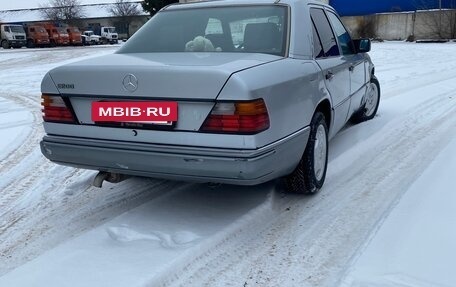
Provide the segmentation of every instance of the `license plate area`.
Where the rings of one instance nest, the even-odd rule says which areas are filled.
[[[147,123],[127,122],[95,122],[93,123],[97,126],[106,127],[120,128],[131,129],[152,130],[171,130],[175,129],[176,126],[176,122],[172,122],[172,123],[168,125],[162,124]]]
[[[162,128],[167,129],[175,127],[178,120],[178,103],[171,101],[99,101],[91,103],[91,116],[92,120],[96,125],[122,127],[125,128]]]

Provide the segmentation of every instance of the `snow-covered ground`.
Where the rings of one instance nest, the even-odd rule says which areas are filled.
[[[456,260],[456,192],[456,181],[454,177],[456,169],[456,139],[453,139],[427,168],[408,190],[380,227],[378,231],[373,233],[372,240],[361,254],[343,282],[343,286],[359,287],[368,286],[379,287],[398,286],[435,287],[456,286],[456,275],[454,271]]]
[[[330,144],[330,159],[326,184],[319,194],[311,197],[284,194],[280,183],[274,182],[254,187],[214,186],[140,178],[132,178],[119,184],[105,184],[101,190],[90,186],[94,173],[50,164],[40,153],[38,144],[42,134],[39,83],[46,71],[63,63],[114,52],[117,47],[102,47],[0,51],[0,286],[318,286],[456,286],[456,274],[452,271],[456,254],[456,199],[454,195],[456,159],[456,44],[377,43],[371,53],[382,88],[382,99],[378,115],[374,120],[359,125],[346,127]]]

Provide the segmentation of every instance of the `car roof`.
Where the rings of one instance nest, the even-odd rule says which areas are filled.
[[[311,4],[322,5],[330,7],[321,1],[315,0],[251,0],[247,1],[243,0],[212,0],[208,1],[202,1],[183,3],[177,3],[169,5],[162,9],[163,10],[185,9],[209,7],[231,6],[242,5],[254,5],[275,4],[286,4],[292,6],[298,3]]]

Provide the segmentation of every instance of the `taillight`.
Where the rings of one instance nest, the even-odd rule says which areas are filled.
[[[42,104],[43,120],[46,122],[55,122],[74,123],[75,121],[72,113],[63,100],[60,96],[48,95],[43,94],[42,99],[41,106]]]
[[[265,130],[269,128],[269,118],[266,106],[262,99],[252,101],[234,102],[221,102],[216,104],[208,116],[199,131],[209,132],[226,133],[254,134]]]

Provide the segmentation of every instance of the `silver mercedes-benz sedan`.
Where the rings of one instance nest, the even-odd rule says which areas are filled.
[[[288,191],[299,193],[314,193],[323,186],[327,169],[328,141],[350,120],[357,122],[372,119],[376,114],[380,98],[380,89],[369,55],[370,43],[368,39],[353,40],[332,8],[319,2],[304,0],[255,0],[247,2],[227,0],[171,5],[161,10],[114,54],[62,66],[52,70],[44,78],[42,84],[43,117],[46,134],[41,143],[42,153],[50,160],[59,164],[101,171],[104,179],[115,181],[122,174],[191,181],[252,185],[283,177]]]

